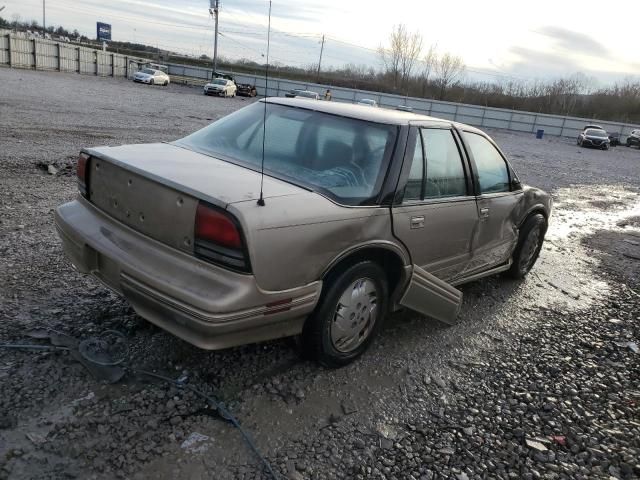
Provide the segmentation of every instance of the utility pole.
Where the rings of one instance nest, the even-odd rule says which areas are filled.
[[[323,51],[325,40],[325,35],[322,36],[322,37],[320,54],[319,59],[317,71],[317,81],[319,81],[320,77],[321,63],[322,61]]]
[[[46,25],[45,8],[45,0],[43,0],[42,6],[43,8],[43,38],[46,33]]]
[[[210,5],[209,12],[214,15],[215,28],[214,41],[213,66],[212,81],[215,75],[217,68],[217,58],[218,32],[218,24],[219,4],[219,0],[210,0]]]

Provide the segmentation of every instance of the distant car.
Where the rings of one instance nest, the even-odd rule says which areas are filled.
[[[285,93],[285,97],[292,98],[293,98],[299,97],[312,99],[316,100],[320,100],[320,95],[317,93],[312,91],[297,89],[292,90],[292,91]]]
[[[638,146],[640,149],[640,130],[633,130],[626,140],[626,145],[629,147],[633,145]]]
[[[254,97],[257,96],[257,90],[255,85],[247,84],[238,84],[237,87],[237,95],[242,96],[250,97]]]
[[[408,112],[413,112],[413,108],[407,105],[397,105],[396,107],[396,111],[397,110]]]
[[[609,149],[610,141],[608,136],[605,130],[596,128],[588,128],[579,134],[577,141],[577,144],[582,147],[588,147],[599,148],[605,150]]]
[[[371,99],[364,98],[359,100],[358,100],[357,104],[360,105],[362,105],[374,107],[378,107],[378,103],[375,100]]]
[[[133,81],[139,83],[143,83],[151,85],[161,85],[165,86],[169,85],[170,81],[170,77],[166,73],[162,71],[149,68],[144,68],[143,70],[139,71],[134,74]]]
[[[215,78],[211,83],[207,83],[204,87],[204,95],[216,95],[226,97],[235,97],[237,92],[237,87],[234,81],[229,79],[221,78]]]

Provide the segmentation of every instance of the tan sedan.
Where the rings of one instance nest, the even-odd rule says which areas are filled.
[[[551,209],[551,198],[543,191],[522,185],[501,151],[487,135],[473,127],[406,112],[311,100],[273,98],[254,103],[176,142],[85,149],[78,162],[79,196],[56,210],[56,225],[68,256],[80,272],[90,273],[127,299],[141,316],[188,342],[208,350],[300,334],[304,353],[331,367],[351,362],[368,347],[389,311],[403,306],[448,323],[454,323],[462,298],[455,285],[502,271],[520,279],[531,269],[540,251]]]

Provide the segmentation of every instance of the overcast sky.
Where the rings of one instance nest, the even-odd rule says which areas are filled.
[[[590,0],[583,1],[541,0],[528,2],[485,0],[459,0],[455,2],[440,2],[425,0],[273,0],[271,51],[271,61],[300,66],[316,63],[320,52],[320,35],[327,35],[323,59],[323,65],[339,66],[350,63],[380,66],[375,48],[385,41],[393,25],[403,23],[422,34],[425,45],[436,44],[440,52],[451,52],[464,58],[471,79],[512,78],[527,79],[567,76],[579,72],[596,77],[600,83],[608,83],[630,76],[640,77],[640,44],[635,33],[638,28],[638,0],[621,0],[611,4]],[[113,39],[151,44],[170,50],[193,54],[212,54],[213,22],[208,12],[208,0],[46,0],[48,25],[62,25],[95,38],[95,22],[100,21],[112,24]],[[260,60],[265,52],[268,0],[221,0],[219,53],[226,57]],[[35,19],[42,23],[42,0],[0,0],[7,7],[0,15],[9,19],[17,13],[24,20]]]

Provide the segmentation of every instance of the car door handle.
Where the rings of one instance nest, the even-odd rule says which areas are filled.
[[[425,217],[423,216],[414,216],[416,217],[411,217],[410,224],[410,228],[412,229],[423,228],[425,224]]]
[[[489,208],[481,208],[480,211],[480,218],[488,218],[489,216]]]

